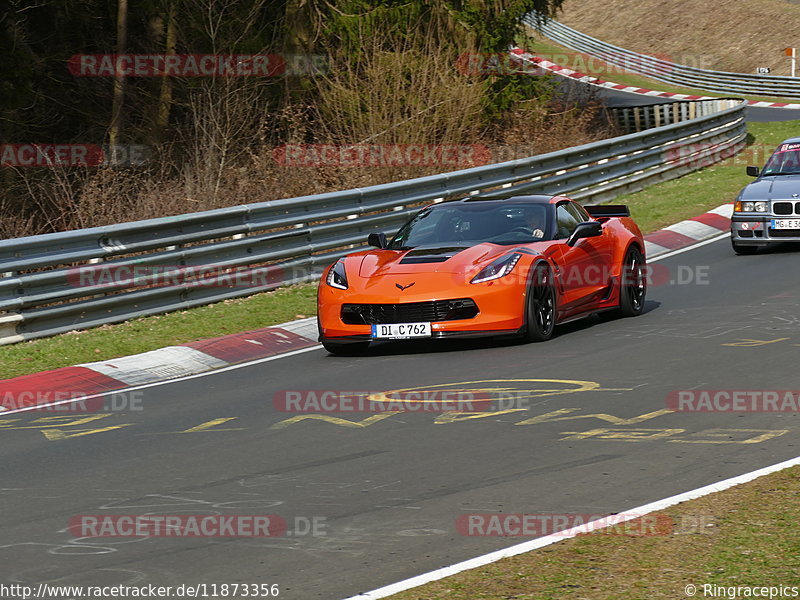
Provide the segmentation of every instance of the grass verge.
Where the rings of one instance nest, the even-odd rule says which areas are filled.
[[[120,324],[0,347],[0,379],[13,377],[80,363],[108,359],[156,349],[160,347],[264,327],[315,314],[315,284],[304,284],[244,298],[179,312],[133,320]],[[744,172],[745,164],[763,164],[765,148],[767,156],[777,144],[797,131],[799,122],[749,123],[751,137],[749,148],[724,164],[706,168],[678,179],[651,186],[643,191],[619,197],[613,202],[628,204],[634,218],[646,234],[733,200],[738,191],[751,180]]]
[[[796,99],[782,97],[763,97],[731,93],[723,94],[697,88],[685,88],[669,83],[656,80],[634,73],[626,71],[619,67],[606,63],[598,58],[569,49],[549,40],[538,38],[524,42],[524,49],[540,57],[578,72],[598,78],[602,80],[642,88],[666,92],[714,97],[741,97],[749,100],[773,102],[793,103]]]
[[[83,331],[73,332],[53,337],[34,340],[0,348],[0,379],[13,377],[80,363],[98,361],[138,353],[187,342],[260,328],[316,314],[316,284],[309,283],[279,289],[245,298],[226,300],[215,304],[162,315],[157,315]]]
[[[645,233],[655,231],[678,221],[690,218],[727,202],[732,202],[740,190],[752,180],[744,171],[747,164],[761,166],[779,143],[785,139],[797,134],[800,125],[800,121],[766,123],[748,123],[748,146],[742,152],[727,160],[676,179],[651,186],[639,192],[619,196],[612,202],[629,205],[633,217]]]
[[[507,559],[392,596],[392,600],[458,600],[503,599],[556,600],[566,599],[615,600],[673,600],[690,597],[686,586],[696,586],[694,596],[700,598],[797,597],[790,592],[782,596],[763,594],[720,592],[718,587],[747,586],[800,586],[797,574],[800,570],[800,539],[797,535],[796,524],[800,518],[800,468],[794,467],[721,492],[681,504],[659,513],[658,523],[672,523],[671,527],[643,528],[638,531],[658,531],[658,535],[623,535],[624,531],[637,531],[634,527],[617,533],[600,531],[557,543],[539,550]]]

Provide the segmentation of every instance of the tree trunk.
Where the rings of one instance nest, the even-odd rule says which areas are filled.
[[[124,97],[124,92],[125,76],[121,71],[119,61],[117,61],[115,71],[112,104],[112,112],[109,133],[109,140],[112,153],[114,146],[118,143],[121,129],[122,112]],[[116,53],[118,57],[125,52],[127,42],[126,38],[127,32],[128,0],[118,0],[116,43]]]

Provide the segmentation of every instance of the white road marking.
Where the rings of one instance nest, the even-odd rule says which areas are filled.
[[[725,232],[716,237],[700,242],[691,245],[684,248],[674,250],[664,254],[659,255],[653,258],[647,258],[648,263],[658,261],[685,252],[725,239],[730,238],[730,232]]]
[[[105,392],[54,402],[40,404],[28,407],[10,410],[2,414],[13,414],[41,410],[50,407],[77,402],[93,398],[101,397],[110,394],[121,394],[132,391],[175,383],[237,369],[257,364],[263,363],[288,357],[322,348],[321,343],[313,346],[288,352],[281,354],[223,367],[213,370],[177,378],[114,390],[110,390]]]

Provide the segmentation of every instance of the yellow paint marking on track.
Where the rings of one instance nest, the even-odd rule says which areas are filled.
[[[515,399],[524,399],[590,391],[629,391],[634,388],[602,388],[598,382],[579,380],[541,379],[491,379],[483,380],[456,382],[398,389],[370,395],[366,399],[373,402],[393,402],[392,395],[397,394],[419,393],[420,394],[438,392],[445,388],[451,388],[452,393],[514,393]],[[508,387],[508,384],[557,384],[575,387],[561,388],[554,388],[550,386],[543,388],[521,389],[517,387]],[[504,387],[490,385],[477,387],[456,387],[460,386],[475,386],[481,384],[500,384]],[[437,400],[423,400],[417,402],[433,403]],[[406,402],[413,402],[418,400],[402,400]]]
[[[601,429],[603,428],[580,432],[560,432],[568,437],[565,437],[560,440],[581,440],[591,438],[607,440],[630,442],[634,442],[658,440],[685,432],[685,429]]]
[[[106,414],[100,414],[78,417],[66,415],[42,417],[28,422],[30,425],[18,426],[2,425],[0,420],[0,427],[10,429],[49,429],[55,427],[72,427],[82,425],[108,417],[113,416],[110,412]]]
[[[394,411],[384,412],[373,415],[361,421],[352,421],[345,419],[322,414],[310,414],[298,415],[279,422],[269,427],[272,429],[280,429],[288,427],[296,423],[306,420],[316,420],[325,422],[344,427],[355,428],[364,428],[382,420],[401,413]]]
[[[244,428],[214,428],[217,426],[236,419],[238,417],[234,417],[230,418],[220,418],[212,420],[176,433],[193,433],[209,431],[213,431],[217,432],[224,431],[237,431],[246,429]]]
[[[699,432],[692,435],[705,436],[711,438],[720,438],[724,437],[728,439],[709,439],[703,440],[687,439],[669,440],[670,442],[679,443],[710,444],[751,444],[760,443],[780,436],[789,432],[789,430],[742,429],[712,429]],[[730,439],[738,434],[755,434],[759,434],[742,440]]]
[[[42,434],[50,441],[55,441],[90,435],[118,429],[133,425],[131,424],[123,424],[103,428],[75,430],[68,431],[56,429],[41,429]]]
[[[787,338],[780,338],[772,340],[743,339],[739,339],[739,341],[735,342],[721,344],[724,346],[739,347],[752,347],[761,346],[765,345],[789,340],[791,338],[785,337]]]
[[[634,417],[630,418],[623,418],[604,413],[564,416],[581,409],[580,408],[567,408],[554,411],[533,417],[514,424],[517,425],[530,425],[539,423],[581,419],[590,418],[596,418],[617,425],[628,425],[637,424],[657,417],[675,412],[669,409],[662,409]]]
[[[499,411],[487,412],[477,412],[473,413],[469,412],[461,412],[455,411],[442,413],[435,418],[434,424],[445,424],[472,419],[476,419],[489,417],[521,411],[528,410],[520,408],[521,409],[511,409]]]

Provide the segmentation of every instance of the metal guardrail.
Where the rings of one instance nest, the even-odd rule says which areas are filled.
[[[714,110],[713,103],[709,105],[701,101],[677,101],[673,102],[612,108],[610,111],[617,126],[622,133],[631,133],[638,132],[703,116]]]
[[[397,230],[421,205],[464,195],[511,195],[525,193],[567,194],[586,203],[601,202],[655,182],[677,177],[740,150],[745,139],[744,101],[736,99],[695,101],[693,110],[677,111],[677,122],[552,153],[446,173],[358,189],[244,205],[217,210],[23,238],[0,240],[0,344],[6,344],[244,296],[317,277],[324,265],[364,244],[367,232]],[[191,269],[218,270],[209,286]],[[643,112],[645,122],[654,122],[654,110]]]
[[[723,94],[737,94],[756,96],[800,98],[800,78],[727,72],[701,69],[671,62],[618,47],[589,36],[556,21],[531,13],[523,19],[525,23],[559,44],[577,51],[595,56],[612,65],[661,81]]]

